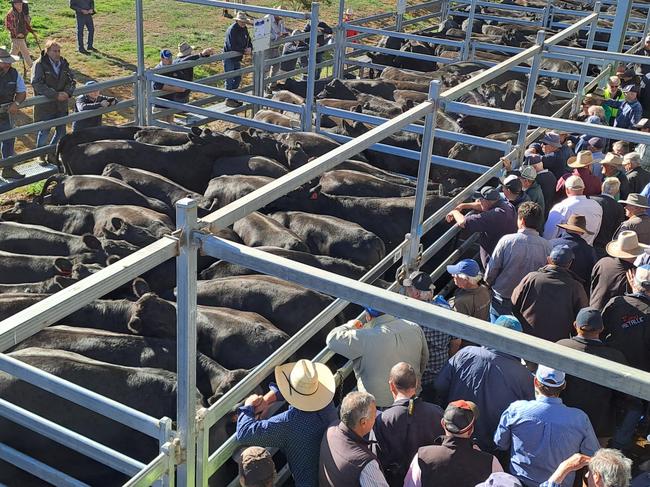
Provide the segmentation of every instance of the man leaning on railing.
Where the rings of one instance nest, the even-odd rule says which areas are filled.
[[[0,48],[0,133],[12,129],[14,125],[13,117],[19,110],[20,103],[26,99],[26,87],[23,79],[16,69],[11,66],[19,57],[13,56],[5,49]],[[1,147],[2,158],[5,159],[14,155],[14,138],[2,140]],[[17,179],[25,177],[16,171],[11,167],[4,167],[1,174],[4,179]]]

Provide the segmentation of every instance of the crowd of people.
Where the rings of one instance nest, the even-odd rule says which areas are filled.
[[[337,410],[333,405],[335,391],[332,372],[324,365],[304,360],[278,368],[269,394],[249,397],[239,412],[236,438],[245,445],[279,448],[287,459],[296,486],[342,486],[571,487],[584,481],[588,487],[648,487],[650,475],[642,472],[631,480],[637,433],[649,406],[646,402],[542,364],[535,364],[492,348],[470,343],[435,329],[367,308],[363,320],[353,320],[330,331],[326,341],[328,348],[353,362],[357,390],[343,397]],[[403,277],[400,283],[407,296],[478,318],[486,322],[645,371],[650,371],[650,165],[644,159],[645,147],[591,136],[550,131],[526,150],[523,161],[503,161],[507,171],[501,180],[476,192],[472,202],[462,203],[447,215],[447,221],[462,228],[465,235],[477,234],[481,259],[465,259],[447,268],[457,288],[447,301],[436,295],[431,276],[419,270]],[[597,106],[592,98],[586,100],[590,113],[610,115],[601,122],[647,131],[650,124],[636,108],[637,79],[624,72],[609,81],[609,97]],[[286,411],[267,418],[270,403],[284,399],[290,406]],[[272,485],[261,479],[249,484],[242,473],[242,485]],[[270,479],[274,463],[267,460]],[[624,97],[617,101],[616,87]]]

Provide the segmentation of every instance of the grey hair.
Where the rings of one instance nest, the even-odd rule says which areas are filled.
[[[615,177],[608,177],[603,180],[602,186],[602,193],[607,194],[611,196],[614,196],[619,193],[620,189],[620,184],[621,184],[619,179]]]
[[[353,429],[357,427],[361,419],[369,417],[371,405],[376,403],[375,397],[373,395],[366,392],[356,391],[352,391],[345,396],[341,404],[340,413],[340,419],[349,429]]]
[[[633,164],[640,165],[641,161],[641,157],[639,153],[637,152],[631,152],[624,155],[623,160],[625,162],[630,162]]]
[[[462,274],[458,274],[458,277],[465,279],[474,284],[479,284],[479,283],[483,277],[480,273],[476,276],[470,276],[460,273]]]
[[[588,468],[591,473],[598,473],[603,481],[604,487],[628,487],[631,480],[631,476],[632,460],[624,456],[619,450],[607,448],[599,449],[591,459]]]
[[[596,105],[591,105],[588,109],[588,114],[597,116],[602,120],[606,119],[605,118],[605,112],[603,108],[603,107]]]

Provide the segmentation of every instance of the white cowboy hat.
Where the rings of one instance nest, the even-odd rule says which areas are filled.
[[[586,167],[594,163],[593,158],[591,151],[584,150],[586,151],[581,151],[575,156],[568,159],[567,165],[572,168],[581,168]]]
[[[606,249],[607,252],[610,256],[615,257],[629,259],[635,258],[644,253],[647,248],[650,248],[650,246],[639,243],[637,234],[633,231],[621,231],[618,236],[617,239],[607,244]]]
[[[287,402],[299,410],[308,412],[321,410],[331,402],[335,393],[336,385],[334,376],[326,365],[304,359],[295,362],[275,367],[275,379],[280,391]]]

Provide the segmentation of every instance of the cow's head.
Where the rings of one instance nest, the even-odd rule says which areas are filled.
[[[20,222],[22,217],[29,215],[33,212],[44,213],[38,210],[43,210],[43,206],[39,204],[33,202],[29,202],[24,200],[20,200],[15,202],[13,207],[4,211],[0,215],[0,219],[7,221],[13,221]]]
[[[105,238],[110,240],[125,241],[139,247],[145,246],[155,241],[158,238],[148,230],[131,224],[118,217],[113,217],[111,220],[110,225],[103,228],[102,232]],[[104,245],[111,245],[105,241]]]
[[[131,317],[126,327],[133,333],[138,335],[165,338],[175,338],[176,334],[176,309],[174,305],[162,299],[152,292],[148,292],[140,297],[134,305]]]
[[[338,79],[334,79],[323,88],[323,89],[317,96],[318,99],[332,98],[342,100],[356,100],[356,96],[355,93]]]

